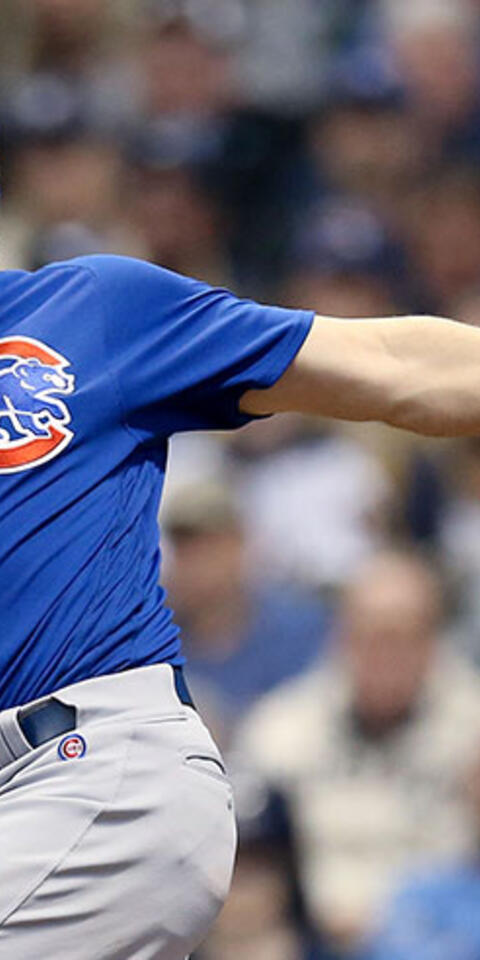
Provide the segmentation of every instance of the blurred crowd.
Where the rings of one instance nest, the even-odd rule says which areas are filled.
[[[232,898],[198,960],[480,960],[480,441],[427,442],[373,425],[352,428],[287,415],[261,421],[231,435],[182,436],[173,440],[164,511],[164,578],[183,633],[194,696],[229,759],[239,817],[240,851]],[[2,0],[0,15],[1,228],[0,267],[34,269],[48,262],[97,251],[139,256],[265,302],[311,308],[324,315],[358,317],[430,312],[480,326],[480,2],[473,0]]]

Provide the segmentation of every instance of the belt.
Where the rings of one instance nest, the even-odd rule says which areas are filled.
[[[50,740],[74,730],[77,725],[77,710],[74,706],[65,704],[53,696],[34,705],[20,708],[17,714],[17,721],[25,738],[31,747],[35,749]],[[175,689],[181,703],[194,708],[194,704],[191,696],[181,667],[173,667]]]

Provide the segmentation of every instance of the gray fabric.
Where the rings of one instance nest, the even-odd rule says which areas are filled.
[[[171,668],[162,665],[89,681],[55,693],[58,698],[79,708],[79,732],[87,743],[84,757],[63,761],[58,752],[59,738],[21,756],[0,770],[0,960],[69,956],[69,960],[182,960],[202,941],[228,894],[235,850],[235,831],[231,786],[218,765],[222,758],[196,711],[181,705],[175,692]],[[15,711],[0,713],[0,731],[11,734]]]

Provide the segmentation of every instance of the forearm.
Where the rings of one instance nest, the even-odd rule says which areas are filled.
[[[252,392],[244,397],[244,409],[264,413],[287,410],[357,421],[380,421],[425,435],[450,437],[480,434],[480,330],[447,320],[423,316],[372,320],[341,320],[317,317],[311,333],[295,361],[277,384],[269,390]]]
[[[348,408],[342,412],[342,387],[332,384],[332,414],[336,416],[336,410],[354,420],[379,420],[401,428],[431,436],[455,436],[480,434],[480,330],[441,318],[419,316],[350,322],[349,336],[345,343],[345,370],[347,378],[343,388],[349,395]],[[333,352],[325,358],[327,370],[340,370],[342,365],[332,355],[342,340],[333,329],[343,322],[326,320],[329,330],[327,348]],[[316,353],[321,351],[321,319],[316,328]]]
[[[382,338],[383,350],[392,370],[391,388],[387,392],[387,403],[383,419],[390,424],[425,435],[447,437],[480,435],[480,329],[449,320],[429,317],[415,317],[405,320],[395,319],[382,325]]]

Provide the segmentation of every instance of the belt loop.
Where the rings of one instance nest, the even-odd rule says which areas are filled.
[[[21,731],[16,718],[17,709],[11,709],[0,717],[0,769],[30,752],[31,748]]]
[[[2,728],[0,726],[0,769],[6,766],[13,761],[15,757],[4,735]]]

